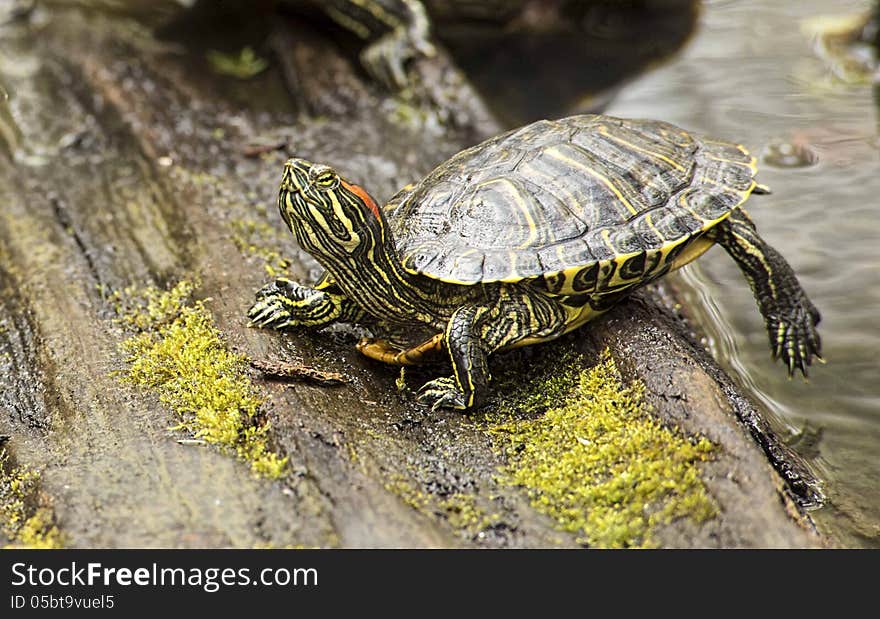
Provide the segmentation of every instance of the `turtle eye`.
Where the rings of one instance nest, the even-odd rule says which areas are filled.
[[[324,171],[314,178],[314,182],[321,190],[331,190],[338,186],[339,182],[339,177],[334,171]]]

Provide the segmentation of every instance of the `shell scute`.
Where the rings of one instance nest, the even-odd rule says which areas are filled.
[[[516,281],[539,278],[551,290],[580,291],[621,284],[655,272],[662,258],[718,223],[747,199],[755,186],[755,161],[741,145],[703,138],[664,122],[620,119],[606,116],[582,115],[554,121],[540,121],[502,135],[459,153],[410,189],[394,198],[387,214],[400,259],[410,272],[452,283],[465,284]]]

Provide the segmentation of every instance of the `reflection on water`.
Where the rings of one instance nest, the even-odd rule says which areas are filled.
[[[768,408],[778,429],[794,434],[806,429],[793,444],[811,461],[825,482],[830,504],[814,514],[819,526],[845,546],[880,546],[880,302],[880,166],[877,111],[869,84],[843,84],[815,54],[800,24],[830,11],[826,0],[744,0],[708,3],[697,35],[681,58],[626,89],[608,111],[614,115],[658,117],[690,129],[741,142],[761,156],[759,180],[773,188],[772,196],[756,196],[747,204],[764,237],[789,259],[824,318],[820,326],[827,365],[814,366],[809,383],[787,380],[782,366],[771,360],[764,328],[748,287],[734,263],[721,251],[713,250],[683,276],[697,283],[701,303],[696,303],[716,357]],[[843,14],[864,11],[866,2],[835,2],[832,10]]]
[[[802,31],[812,37],[816,54],[821,57],[835,78],[846,83],[867,83],[871,81],[876,68],[878,36],[878,19],[880,19],[880,4],[877,4],[877,11],[867,11],[842,15],[824,15],[802,21]]]
[[[577,111],[601,111],[622,82],[670,57],[684,45],[693,32],[699,13],[699,2],[695,0],[640,0],[629,2],[617,0],[545,0],[526,3],[536,14],[529,16],[530,10],[518,10],[512,19],[463,20],[459,3],[451,16],[436,15],[436,31],[496,114],[508,125],[515,126],[541,118],[562,116]],[[426,4],[435,10],[441,2],[429,0]]]

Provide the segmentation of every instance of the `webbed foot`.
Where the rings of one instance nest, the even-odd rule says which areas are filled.
[[[713,230],[716,240],[737,263],[749,282],[765,322],[774,359],[781,359],[786,366],[789,377],[793,375],[797,367],[805,378],[814,357],[821,361],[821,342],[816,327],[820,321],[820,313],[810,301],[788,262],[759,236],[753,222],[742,209],[736,209]]]
[[[418,391],[417,400],[419,403],[431,406],[432,411],[442,408],[449,408],[459,410],[465,410],[468,408],[465,396],[458,387],[453,377],[441,377],[428,382]]]
[[[267,296],[267,297],[255,303],[248,312],[248,316],[253,326],[269,329],[284,330],[296,326],[290,313],[286,308],[283,298],[279,296]]]
[[[796,303],[784,314],[773,314],[768,317],[767,326],[774,359],[780,359],[786,365],[789,377],[793,376],[796,368],[800,370],[804,377],[808,376],[808,368],[812,363],[813,357],[821,361],[821,340],[816,328],[821,318],[818,311],[805,296]]]
[[[256,300],[247,313],[252,325],[263,328],[281,330],[289,329],[297,326],[299,322],[294,314],[301,304],[307,297],[305,291],[315,292],[285,278],[280,278],[262,287],[256,294]]]

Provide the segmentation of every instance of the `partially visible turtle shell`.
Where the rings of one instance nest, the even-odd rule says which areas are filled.
[[[619,276],[636,281],[676,248],[720,222],[755,190],[755,160],[742,146],[698,136],[670,124],[651,120],[629,120],[599,115],[578,115],[555,121],[539,121],[491,139],[455,155],[414,186],[407,187],[390,201],[386,214],[395,238],[397,254],[407,271],[454,284],[514,282],[543,276],[547,281],[568,282],[563,288],[580,292],[590,288],[574,284],[575,276],[597,265],[618,268]]]

